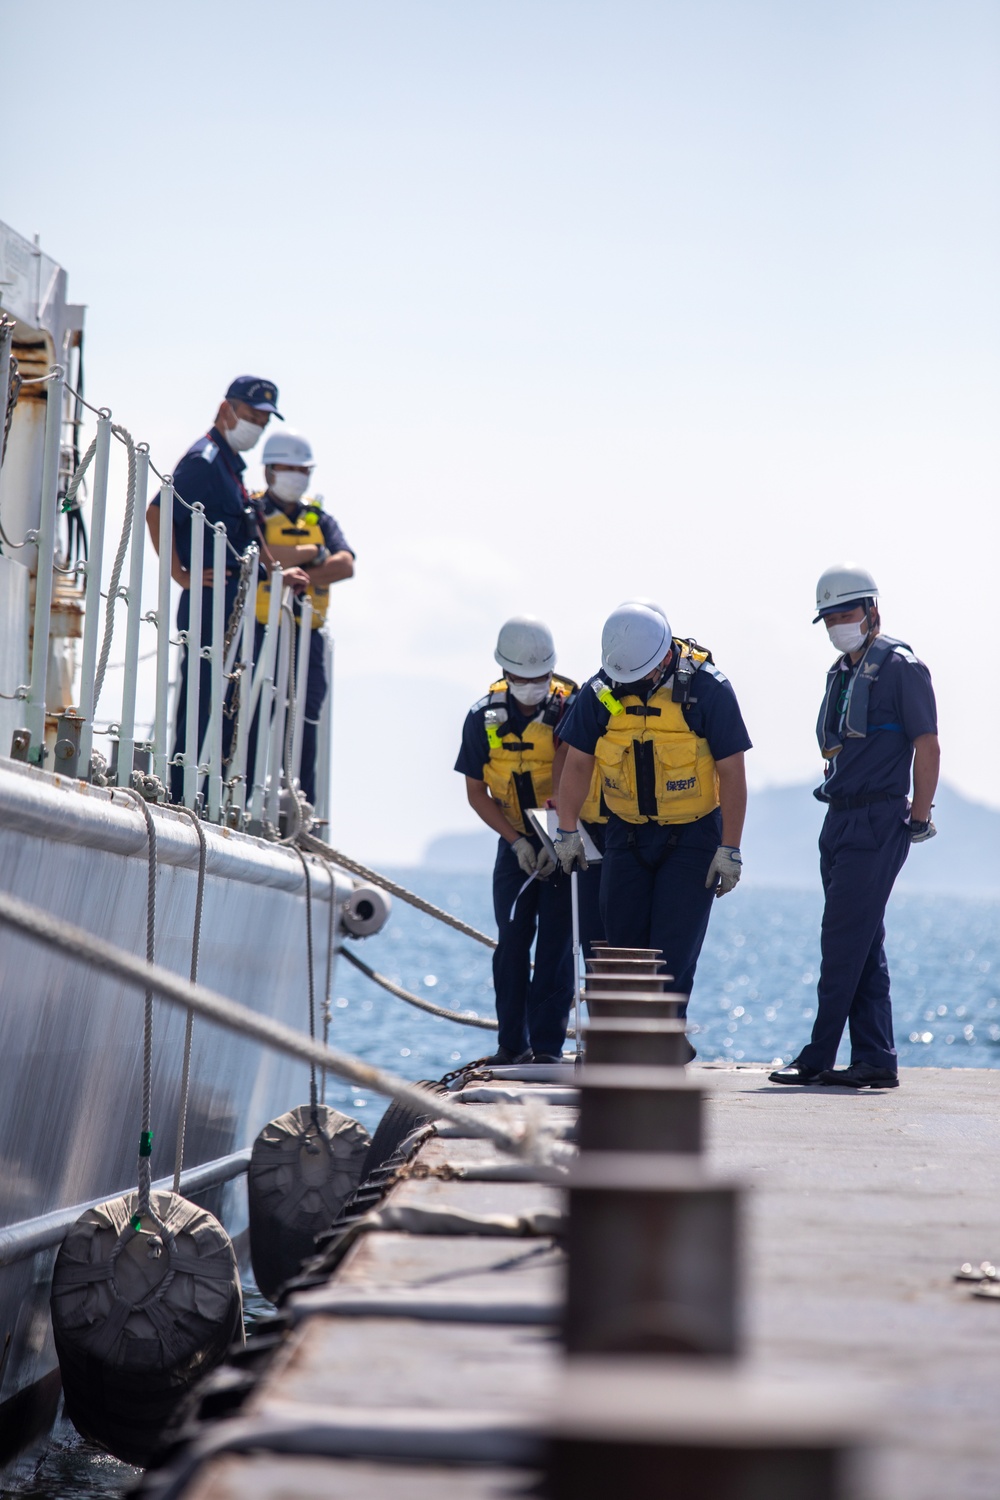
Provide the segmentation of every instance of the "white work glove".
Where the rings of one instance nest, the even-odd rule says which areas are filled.
[[[529,839],[522,835],[511,846],[520,868],[525,875],[531,875],[536,873],[538,862],[535,850]]]
[[[913,819],[911,814],[906,820],[911,844],[924,842],[936,836],[937,831],[934,823],[930,820],[922,821]]]
[[[537,874],[540,879],[548,879],[557,867],[557,862],[544,844],[537,854]]]
[[[568,874],[576,867],[583,871],[589,867],[584,852],[582,835],[577,831],[566,831],[558,829],[554,843],[555,853],[563,872]]]
[[[732,891],[739,881],[742,873],[742,860],[739,848],[731,846],[719,846],[710,866],[705,884],[707,889],[713,889],[717,898]]]

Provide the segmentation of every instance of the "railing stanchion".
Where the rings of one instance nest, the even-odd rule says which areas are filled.
[[[282,568],[277,564],[271,573],[268,616],[262,648],[262,653],[251,699],[251,719],[256,706],[258,713],[258,728],[251,798],[251,832],[261,832],[263,827],[264,796],[270,737],[270,717],[274,694],[274,673],[281,605],[282,585]]]
[[[278,829],[281,784],[285,758],[284,754],[285,734],[288,710],[288,694],[290,675],[290,657],[293,650],[295,625],[291,602],[291,591],[286,589],[281,613],[277,649],[275,696],[269,755],[269,779],[265,802],[267,819],[273,829]]]
[[[84,779],[88,779],[94,734],[96,668],[99,634],[102,626],[101,589],[112,424],[110,414],[104,411],[98,416],[90,529],[86,570],[85,606],[79,711],[82,717],[79,762]]]
[[[187,689],[185,735],[183,762],[183,801],[186,806],[194,810],[199,788],[199,782],[201,654],[204,558],[204,539],[205,517],[204,507],[197,503],[192,508],[189,607],[189,619],[187,631]]]
[[[253,561],[249,578],[242,622],[242,645],[239,655],[242,665],[240,680],[240,705],[236,721],[230,766],[230,779],[233,783],[231,803],[241,815],[245,811],[247,803],[246,768],[248,739],[252,720],[252,696],[256,622],[256,608],[258,580],[256,547],[251,547]]]
[[[211,729],[207,744],[208,805],[210,821],[219,822],[222,800],[223,710],[224,699],[226,604],[226,568],[227,532],[224,524],[219,523],[213,529],[212,646],[205,652],[210,662],[211,694]]]
[[[134,761],[135,717],[140,627],[142,616],[142,593],[145,516],[149,462],[148,447],[140,444],[136,451],[136,477],[135,500],[130,543],[131,548],[127,606],[127,619],[121,721],[119,735],[117,785],[130,787]]]
[[[332,638],[324,632],[322,637],[327,691],[321,710],[317,736],[316,794],[315,813],[317,822],[329,825],[330,813],[330,784],[332,765],[332,720],[334,680],[333,676],[334,646]]]
[[[170,728],[168,720],[169,674],[170,661],[171,577],[173,537],[174,486],[171,476],[165,476],[162,484],[159,512],[159,535],[156,676],[154,726],[154,772],[169,792]]]
[[[2,465],[5,446],[5,433],[7,405],[10,389],[11,360],[14,323],[0,313],[0,465]],[[10,747],[3,747],[5,752]]]
[[[54,378],[49,382],[46,400],[43,471],[37,559],[30,683],[25,722],[30,734],[29,758],[43,765],[46,709],[46,693],[53,585],[53,573],[62,419],[65,381],[63,369],[57,366]],[[8,753],[10,747],[2,746],[3,754]]]
[[[296,681],[295,714],[292,745],[291,764],[287,769],[290,785],[301,781],[301,767],[311,645],[312,623],[313,610],[311,600],[304,594],[301,600],[300,623],[296,664]]]

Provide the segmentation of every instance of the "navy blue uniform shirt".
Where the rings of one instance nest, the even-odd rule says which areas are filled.
[[[693,733],[706,740],[715,760],[719,761],[752,747],[733,689],[727,678],[714,666],[706,664],[696,673],[692,686],[691,701],[681,707],[684,719]],[[603,670],[584,684],[560,725],[559,731],[561,740],[592,756],[611,718],[610,710],[599,700],[592,684],[597,683],[599,692],[612,684]],[[654,688],[649,684],[638,683],[620,690],[647,700]],[[663,685],[670,685],[668,676]]]
[[[181,500],[189,506],[199,503],[204,507],[207,527],[224,523],[231,546],[240,554],[253,542],[259,540],[259,511],[244,487],[242,478],[246,465],[240,456],[232,450],[219,429],[214,426],[194,443],[174,469],[173,537],[178,557],[185,570],[191,566],[191,515]],[[231,607],[238,584],[238,561],[227,551],[227,608]],[[184,589],[178,603],[177,626],[185,629],[189,621],[190,593]],[[210,531],[205,532],[204,566],[211,569],[213,540]],[[162,490],[151,503],[157,507],[161,502]]]
[[[863,738],[846,738],[840,751],[829,764],[824,781],[815,793],[820,800],[884,792],[905,797],[909,792],[914,739],[924,734],[937,734],[936,704],[930,673],[925,664],[910,654],[896,650],[887,656],[869,690],[867,735]],[[852,670],[847,656],[843,659],[844,687]]]
[[[485,713],[489,705],[489,693],[471,707],[464,722],[461,747],[454,770],[475,780],[484,781],[484,769],[491,756],[485,726]],[[543,711],[544,703],[524,710],[508,691],[507,698],[508,719],[502,729],[522,737],[529,725]],[[565,707],[558,726],[557,744],[569,709]],[[569,696],[568,702],[572,703],[575,694]]]

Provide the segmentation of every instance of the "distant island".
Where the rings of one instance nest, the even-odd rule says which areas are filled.
[[[996,851],[1000,844],[1000,813],[967,798],[945,783],[937,791],[934,818],[940,832],[935,840],[912,850],[897,885],[898,889],[954,895],[994,897],[1000,895],[1000,876],[996,872]],[[755,885],[814,888],[819,885],[817,840],[825,809],[812,796],[812,782],[765,789],[751,794],[742,846],[746,864],[746,881]],[[496,837],[486,830],[473,828],[466,832],[444,833],[427,844],[421,867],[452,872],[489,872],[495,853]]]

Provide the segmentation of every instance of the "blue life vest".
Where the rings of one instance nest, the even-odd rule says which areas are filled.
[[[846,688],[846,696],[842,702],[840,689],[844,670],[841,656],[828,673],[827,685],[817,724],[817,737],[824,759],[831,760],[842,750],[845,739],[866,738],[869,730],[868,718],[870,689],[884,663],[893,652],[898,652],[911,662],[917,661],[909,644],[888,636],[878,635],[853,670]],[[901,726],[885,724],[870,727],[901,731]]]

